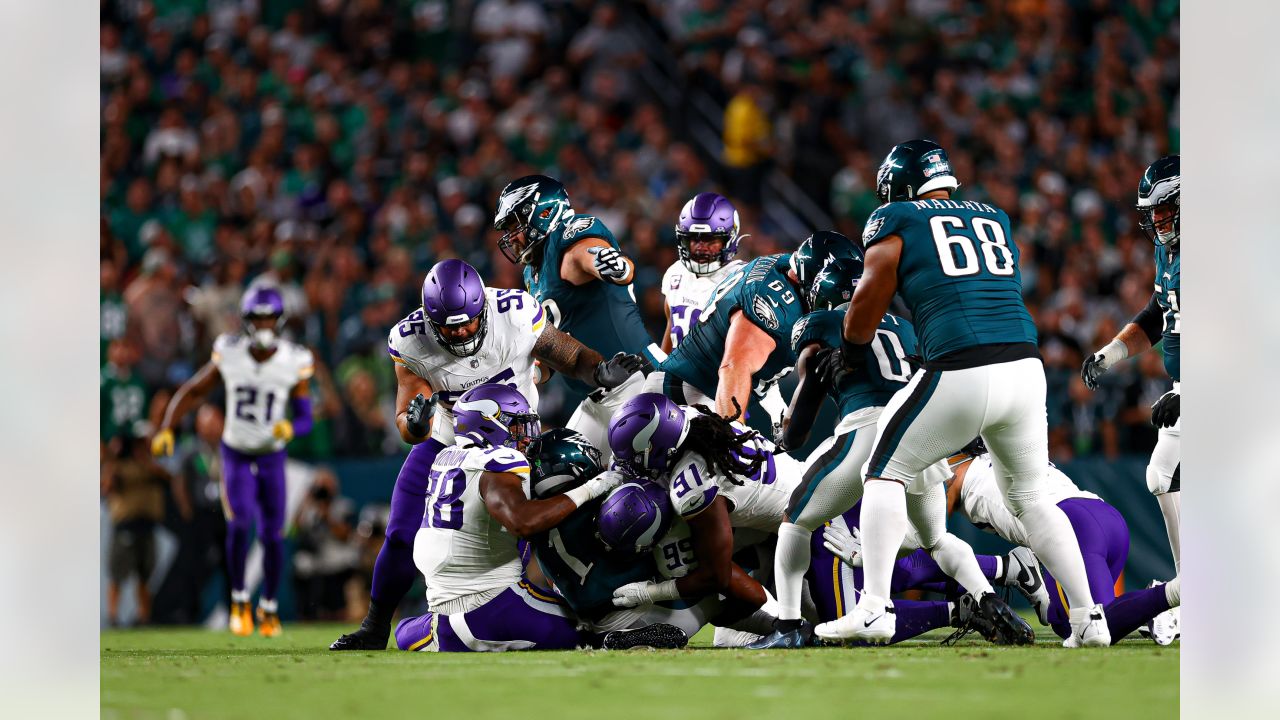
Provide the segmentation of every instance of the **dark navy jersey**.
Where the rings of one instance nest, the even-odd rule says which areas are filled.
[[[1162,337],[1165,370],[1174,381],[1180,381],[1180,301],[1178,296],[1180,289],[1180,254],[1176,249],[1172,250],[1167,247],[1155,247],[1156,276],[1154,282],[1157,303],[1161,307],[1163,320]]]
[[[621,286],[596,279],[582,285],[574,285],[562,279],[560,272],[565,253],[576,243],[587,238],[600,238],[616,249],[618,244],[611,232],[598,218],[577,213],[553,229],[543,249],[541,260],[537,266],[526,266],[523,271],[526,287],[542,306],[551,322],[560,330],[573,336],[587,346],[608,358],[619,352],[639,353],[652,342],[644,326],[630,286]],[[578,379],[564,378],[570,389],[581,395],[593,389]]]
[[[699,320],[659,368],[692,385],[708,396],[714,397],[718,384],[718,375],[733,312],[740,310],[749,321],[767,333],[776,343],[763,366],[752,378],[756,394],[762,397],[770,386],[793,369],[795,359],[790,340],[792,328],[804,312],[798,292],[787,276],[791,254],[777,254],[756,258],[726,278],[717,286],[700,315]]]
[[[922,355],[926,365],[957,352],[988,345],[1037,344],[1037,332],[1023,301],[1018,249],[1012,239],[1008,216],[1000,209],[982,202],[931,199],[885,203],[869,217],[862,238],[868,248],[894,234],[903,240],[898,269],[898,292],[911,312]]]
[[[862,361],[859,367],[840,376],[828,393],[836,403],[841,417],[864,408],[884,406],[894,394],[910,380],[912,369],[905,357],[916,353],[916,335],[910,322],[890,314],[885,314],[872,341],[864,347]],[[797,323],[793,332],[793,348],[797,356],[807,345],[816,343],[824,347],[840,348],[842,344],[842,331],[845,308],[817,311],[805,316]]]

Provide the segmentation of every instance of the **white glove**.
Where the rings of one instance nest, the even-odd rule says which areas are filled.
[[[823,542],[824,546],[846,564],[852,567],[862,567],[862,562],[860,534],[858,527],[854,527],[847,531],[841,526],[832,524],[825,526],[823,534]]]
[[[657,583],[647,581],[630,583],[613,590],[613,603],[616,607],[625,608],[631,608],[651,605],[656,602],[675,599],[679,597],[675,587],[675,579]]]
[[[610,247],[602,247],[596,246],[587,250],[593,257],[593,267],[601,277],[615,284],[624,284],[623,280],[629,275],[629,267],[626,257],[617,249]]]
[[[616,470],[608,470],[599,474],[579,487],[564,493],[579,507],[589,501],[607,494],[618,487],[626,481],[627,477],[623,472]]]

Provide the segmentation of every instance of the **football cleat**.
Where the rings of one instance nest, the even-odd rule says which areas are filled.
[[[1063,643],[1063,647],[1069,648],[1088,647],[1105,647],[1111,645],[1111,636],[1102,605],[1096,604],[1088,608],[1072,608],[1069,612],[1070,623],[1072,631],[1070,636]]]
[[[330,645],[329,649],[333,651],[386,650],[390,632],[390,627],[376,628],[364,623],[356,632],[342,635]]]
[[[1041,625],[1049,625],[1047,614],[1050,603],[1050,597],[1037,558],[1029,548],[1018,547],[1004,557],[1006,584],[1018,590],[1034,608]]]
[[[244,637],[252,634],[254,630],[254,623],[251,609],[248,602],[232,602],[229,619],[229,629],[233,635]]]
[[[282,626],[277,612],[268,612],[259,607],[257,611],[258,631],[262,637],[267,638],[278,637],[282,632]]]
[[[984,593],[977,603],[977,612],[975,617],[981,619],[978,629],[988,641],[998,645],[1027,645],[1034,644],[1035,634],[1030,625],[1018,615],[1001,599],[993,593]]]
[[[872,644],[887,644],[896,632],[896,612],[891,601],[869,595],[863,594],[852,612],[833,621],[819,624],[814,629],[815,634],[821,639],[833,642],[854,641],[863,641]]]
[[[1179,619],[1174,609],[1170,609],[1157,615],[1149,621],[1140,631],[1143,636],[1149,638],[1157,645],[1166,646],[1171,644],[1180,637]]]
[[[775,628],[771,633],[752,643],[748,644],[745,648],[758,650],[769,649],[789,649],[800,648],[817,644],[814,634],[814,626],[807,621],[801,620],[799,628],[783,631]]]
[[[609,650],[621,650],[637,648],[664,649],[680,649],[687,645],[689,638],[679,627],[665,623],[657,623],[633,630],[617,630],[606,633],[602,642],[602,648]]]

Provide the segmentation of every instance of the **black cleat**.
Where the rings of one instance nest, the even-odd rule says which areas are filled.
[[[983,595],[977,604],[977,612],[974,617],[974,625],[984,638],[997,645],[1029,645],[1035,642],[1035,632],[1028,623],[1011,609],[1006,603],[993,593],[988,593]]]
[[[361,628],[352,633],[343,635],[332,643],[329,647],[331,651],[363,650],[367,651],[372,650],[379,651],[386,650],[390,634],[390,628],[372,628],[362,624]]]
[[[657,623],[637,629],[612,631],[605,634],[602,643],[603,648],[609,650],[621,650],[645,647],[653,649],[680,649],[687,645],[689,638],[679,627],[665,623]]]

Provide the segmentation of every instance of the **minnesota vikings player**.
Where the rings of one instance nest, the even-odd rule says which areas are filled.
[[[313,422],[308,380],[315,370],[311,351],[278,336],[285,320],[283,299],[277,289],[265,286],[249,290],[241,301],[244,333],[220,335],[214,343],[211,359],[173,395],[151,445],[156,456],[173,454],[174,436],[172,428],[221,381],[226,389],[226,417],[221,446],[223,469],[223,504],[228,526],[226,548],[232,603],[229,626],[232,633],[239,636],[251,635],[255,627],[245,580],[245,568],[254,522],[264,551],[264,579],[257,612],[260,635],[272,638],[282,633],[276,599],[284,560],[283,533],[285,518],[285,446],[293,437],[309,433]],[[292,420],[286,417],[286,404],[292,412]]]
[[[575,212],[563,184],[544,175],[530,175],[512,181],[499,194],[493,227],[504,234],[498,243],[506,259],[521,266],[526,287],[541,305],[551,324],[607,356],[619,353],[648,353],[652,358],[660,354],[644,327],[631,284],[635,276],[635,263],[623,254],[610,230],[596,217]],[[581,402],[567,425],[583,433],[597,448],[607,448],[606,433],[610,417],[623,401],[641,390],[643,378],[632,378],[617,389],[603,394],[592,392],[592,385],[573,375],[566,377],[570,403]]]
[[[813,531],[840,516],[861,499],[863,489],[861,469],[871,451],[876,421],[887,402],[907,381],[912,370],[907,358],[916,352],[915,332],[908,321],[886,313],[879,324],[874,342],[862,349],[865,356],[855,369],[833,378],[816,371],[825,356],[840,348],[844,302],[848,301],[862,274],[863,262],[855,257],[833,260],[815,277],[808,302],[815,310],[798,321],[790,338],[798,358],[796,368],[800,380],[787,413],[779,446],[785,449],[804,445],[825,396],[836,402],[841,419],[835,434],[815,450],[805,464],[803,479],[789,500],[785,521],[779,526],[774,575],[779,604],[778,622],[770,636],[750,646],[756,649],[804,647],[813,629],[801,619],[802,581],[810,568]],[[984,624],[999,631],[995,638],[1012,643],[1033,641],[1033,633],[994,593],[967,543],[946,531],[943,495],[938,483],[950,475],[942,461],[925,469],[924,492],[913,490],[908,495],[912,518],[927,553],[971,591],[972,601]]]
[[[404,440],[413,446],[396,480],[385,541],[375,564],[369,612],[357,632],[342,636],[331,645],[332,650],[385,649],[395,609],[415,579],[412,550],[428,489],[428,472],[438,453],[453,441],[453,404],[463,392],[482,383],[503,383],[518,389],[536,410],[538,396],[532,373],[534,359],[588,386],[610,389],[625,383],[643,365],[639,357],[619,354],[608,360],[545,321],[545,310],[525,291],[486,288],[475,269],[461,260],[440,261],[427,275],[422,290],[423,305],[390,331],[388,349],[397,377],[397,425]]]
[[[1140,181],[1137,208],[1141,216],[1140,225],[1155,244],[1156,274],[1154,292],[1148,305],[1133,318],[1110,343],[1087,358],[1080,373],[1089,389],[1097,389],[1099,376],[1123,359],[1140,354],[1161,341],[1165,368],[1174,386],[1152,406],[1151,422],[1159,429],[1157,443],[1146,471],[1148,489],[1155,495],[1163,515],[1176,569],[1180,571],[1180,222],[1180,155],[1163,157],[1149,166]]]
[[[1072,645],[1109,645],[1110,637],[1101,605],[1093,601],[1079,548],[1066,515],[1042,495],[1048,463],[1044,368],[1038,353],[1036,329],[1022,299],[1018,254],[1005,212],[989,204],[949,199],[959,185],[942,148],[931,140],[914,140],[895,146],[878,169],[877,196],[884,204],[872,213],[864,230],[865,270],[844,317],[841,349],[828,358],[851,370],[867,362],[866,346],[874,341],[895,292],[900,293],[912,316],[924,364],[889,402],[877,421],[876,438],[866,467],[862,527],[866,589],[852,614],[814,629],[822,636],[884,641],[894,635],[893,603],[888,599],[894,558],[908,525],[906,485],[921,472],[980,434],[996,459],[998,481],[1012,512],[1027,526],[1030,546],[1061,582],[1071,602]]]
[[[1135,630],[1143,627],[1157,644],[1169,645],[1179,634],[1177,616],[1170,611],[1180,605],[1180,579],[1176,578],[1168,583],[1115,596],[1114,589],[1127,560],[1130,541],[1128,527],[1119,511],[1094,494],[1080,489],[1056,467],[1050,466],[1044,492],[1068,517],[1082,552],[1093,596],[1104,607],[1113,644]],[[971,446],[958,458],[954,479],[948,489],[948,508],[958,510],[977,526],[1016,545],[1027,545],[1027,529],[1008,509],[1002,499],[997,482],[993,458],[979,444]],[[1069,643],[1074,639],[1069,621],[1069,602],[1051,572],[1044,572],[1047,603],[1036,604],[1036,608],[1041,624],[1048,625]]]
[[[538,416],[518,390],[508,385],[485,383],[464,392],[453,406],[457,430],[451,446],[441,450],[431,468],[428,502],[414,546],[414,562],[426,578],[429,614],[400,621],[396,629],[397,646],[403,650],[447,652],[494,652],[529,649],[572,649],[580,642],[575,622],[560,599],[543,593],[522,578],[523,568],[517,540],[546,532],[570,517],[577,509],[621,484],[625,477],[619,472],[606,472],[569,491],[543,499],[531,499],[529,464],[523,452],[540,431]]]
[[[702,309],[718,284],[746,263],[734,259],[740,242],[747,235],[740,235],[739,213],[728,199],[716,193],[704,192],[695,196],[684,205],[675,228],[679,258],[664,274],[661,285],[667,324],[661,345],[663,352],[670,353],[698,322]]]

